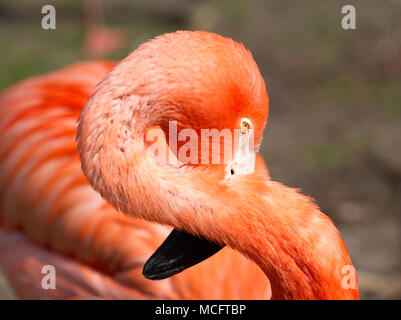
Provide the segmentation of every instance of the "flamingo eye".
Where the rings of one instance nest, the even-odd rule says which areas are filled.
[[[249,130],[252,129],[252,123],[249,119],[245,118],[242,118],[241,121],[241,132],[244,134],[248,133]]]

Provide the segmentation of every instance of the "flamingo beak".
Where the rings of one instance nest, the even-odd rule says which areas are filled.
[[[254,135],[251,121],[247,118],[243,118],[239,135],[235,135],[238,142],[237,148],[234,154],[233,160],[231,164],[227,167],[227,177],[230,177],[232,175],[247,175],[253,173],[255,170],[256,154],[254,146]]]
[[[148,259],[143,268],[143,274],[147,279],[156,280],[164,279],[174,275],[210,257],[222,249],[222,247],[205,239],[193,236],[185,232],[176,230],[174,229],[162,244],[149,259]]]

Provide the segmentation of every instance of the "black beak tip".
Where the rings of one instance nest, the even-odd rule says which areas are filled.
[[[145,278],[149,279],[150,280],[161,280],[169,277],[179,272],[171,268],[169,262],[166,260],[156,256],[152,256],[145,264],[142,272]]]
[[[156,280],[157,276],[156,275],[157,273],[154,267],[154,262],[153,264],[150,258],[145,264],[142,271],[143,276],[148,279],[152,280]]]
[[[148,260],[145,264],[142,272],[145,278],[152,280],[161,280],[172,276],[212,256],[222,248],[216,244],[181,231],[173,230],[163,243]]]

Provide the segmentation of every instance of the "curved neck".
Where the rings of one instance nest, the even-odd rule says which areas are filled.
[[[272,299],[358,299],[355,271],[345,246],[337,230],[330,219],[319,211],[310,199],[279,183],[271,181],[257,182],[249,187],[243,177],[237,177],[239,181],[232,181],[230,187],[214,184],[213,174],[207,175],[207,179],[189,179],[196,169],[191,167],[190,172],[173,168],[161,168],[155,163],[149,163],[143,155],[137,155],[137,162],[129,164],[135,168],[128,178],[121,177],[112,180],[117,182],[112,191],[101,193],[123,212],[155,222],[169,225],[226,245],[242,253],[258,264],[270,281],[272,290]],[[110,198],[109,194],[116,194],[116,189],[121,191],[119,197]],[[120,189],[122,185],[127,186],[124,190]],[[256,174],[255,181],[261,178]],[[236,189],[237,184],[242,187]],[[109,182],[104,183],[110,186]]]
[[[353,267],[346,248],[331,220],[319,211],[310,199],[279,183],[267,180],[264,174],[258,172],[245,176],[232,176],[229,181],[223,181],[220,170],[197,168],[175,168],[161,165],[147,157],[142,135],[153,115],[148,103],[142,96],[116,94],[112,103],[107,103],[101,99],[114,91],[107,87],[113,84],[106,81],[101,85],[81,114],[77,139],[83,170],[94,188],[115,207],[127,214],[174,227],[236,249],[256,262],[271,281],[273,299],[358,299],[358,291]]]
[[[240,216],[229,222],[225,221],[220,230],[226,237],[225,242],[231,247],[241,252],[257,263],[267,276],[271,284],[272,294],[272,299],[359,299],[355,270],[345,245],[338,231],[330,219],[318,210],[314,203],[308,198],[300,194],[295,190],[287,187],[277,182],[269,181],[264,186],[257,186],[264,195],[254,199],[252,211],[241,211]],[[252,194],[243,195],[251,198]]]

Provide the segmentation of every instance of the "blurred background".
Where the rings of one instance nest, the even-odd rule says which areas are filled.
[[[181,29],[212,31],[244,43],[252,52],[265,79],[270,98],[270,116],[261,151],[268,165],[272,178],[293,187],[301,188],[302,192],[315,198],[324,212],[335,221],[347,245],[358,274],[361,299],[401,299],[401,0],[320,1],[242,0],[216,0],[198,1],[176,0],[153,1],[139,0],[89,1],[67,0],[49,1],[29,0],[0,0],[0,91],[28,76],[44,73],[76,61],[97,56],[119,61],[140,44],[157,35]],[[351,3],[356,9],[356,30],[344,30],[341,26],[341,7]],[[42,5],[51,4],[56,7],[56,30],[42,30]],[[5,279],[0,275],[0,299],[14,298]]]

